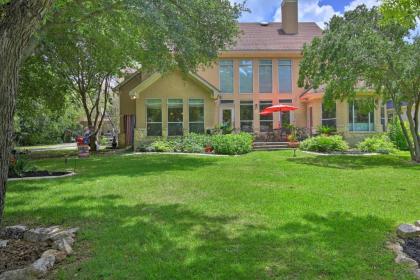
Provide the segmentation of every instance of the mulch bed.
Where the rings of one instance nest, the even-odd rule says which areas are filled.
[[[42,253],[51,248],[51,247],[48,243],[44,242],[35,243],[22,240],[9,240],[6,247],[0,248],[0,274],[5,271],[17,269],[22,268],[32,263],[41,257]]]
[[[405,242],[402,247],[403,247],[403,251],[411,258],[415,260],[419,265],[420,263],[420,237],[416,237],[418,238],[413,238],[405,239]]]
[[[28,172],[25,172],[19,177],[15,175],[9,176],[9,178],[17,178],[34,177],[40,177],[57,176],[61,176],[66,175],[72,173],[70,172],[58,172],[40,171],[32,171]]]

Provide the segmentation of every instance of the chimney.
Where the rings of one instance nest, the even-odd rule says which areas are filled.
[[[298,32],[298,0],[283,0],[281,8],[282,12],[282,28],[285,34],[297,34]]]

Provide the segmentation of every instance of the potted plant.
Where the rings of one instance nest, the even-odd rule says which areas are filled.
[[[212,153],[214,149],[213,148],[211,145],[206,145],[205,148],[205,153]]]

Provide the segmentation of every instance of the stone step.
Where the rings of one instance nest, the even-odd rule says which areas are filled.
[[[265,142],[263,143],[254,143],[253,146],[256,147],[265,147],[278,146],[282,146],[287,147],[288,145],[288,143],[278,142],[269,142],[265,143]]]
[[[287,146],[269,146],[265,147],[259,146],[260,147],[255,147],[252,149],[260,151],[269,150],[282,150],[289,149],[289,147]]]

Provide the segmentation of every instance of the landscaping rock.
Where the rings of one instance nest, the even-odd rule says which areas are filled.
[[[12,239],[22,239],[24,235],[24,234],[27,230],[27,227],[22,225],[18,225],[14,226],[10,226],[3,228],[5,229],[0,230],[0,236],[1,236]]]
[[[54,256],[55,258],[55,262],[59,262],[63,261],[66,257],[67,256],[65,252],[52,249],[51,249],[44,252],[41,257],[43,258],[45,257]]]
[[[47,241],[54,234],[60,231],[61,230],[57,227],[51,227],[47,228],[37,228],[26,231],[24,235],[23,239],[32,242],[40,242]]]
[[[68,255],[72,254],[73,251],[71,246],[67,240],[68,239],[60,239],[55,241],[53,246],[54,248],[64,252]]]
[[[415,222],[415,226],[420,227],[420,220],[418,220]]]
[[[49,254],[42,257],[36,261],[31,265],[32,270],[34,271],[37,276],[42,276],[46,274],[53,266],[55,262],[55,256],[51,254]]]
[[[415,226],[410,224],[402,224],[398,227],[397,232],[398,236],[402,238],[410,238],[420,236],[420,227]]]
[[[420,279],[420,269],[414,269],[413,272],[416,277],[416,278]]]
[[[1,274],[0,275],[0,280],[24,280],[35,279],[35,278],[30,268],[22,268],[24,269],[19,269],[15,270],[7,271]]]
[[[8,240],[0,240],[0,248],[3,248],[7,246]]]
[[[403,251],[403,247],[398,243],[388,243],[387,246],[387,248],[391,250],[398,255],[399,254]]]
[[[403,254],[398,254],[398,255],[395,260],[395,262],[399,264],[403,264],[407,265],[412,268],[417,268],[418,265],[416,261],[410,258],[404,254],[402,253]]]

